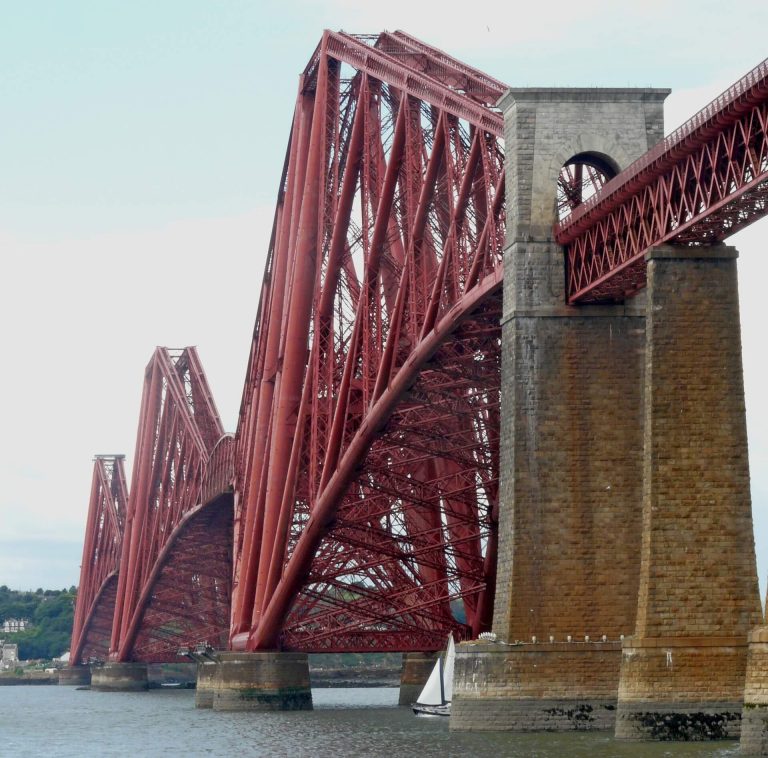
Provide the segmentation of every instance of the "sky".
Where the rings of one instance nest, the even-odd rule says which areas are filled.
[[[0,422],[0,583],[16,589],[60,588],[77,585],[94,453],[125,453],[132,460],[144,368],[156,346],[197,346],[226,429],[234,431],[279,180],[300,73],[326,28],[357,33],[402,29],[513,86],[672,87],[666,108],[666,132],[673,129],[765,57],[764,35],[749,31],[768,28],[767,2],[682,1],[517,3],[391,0],[377,4],[351,0],[132,0],[0,0],[0,394],[4,407]],[[768,573],[768,393],[762,392],[768,373],[762,330],[768,259],[764,250],[768,219],[730,239],[740,249],[740,297],[753,504],[760,578]]]

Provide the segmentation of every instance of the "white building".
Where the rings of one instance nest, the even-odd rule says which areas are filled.
[[[29,627],[29,619],[19,619],[11,618],[3,621],[2,631],[5,633],[13,633],[23,631]]]

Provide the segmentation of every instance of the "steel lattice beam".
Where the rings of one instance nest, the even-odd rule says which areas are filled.
[[[555,238],[566,247],[568,300],[572,303],[620,301],[645,286],[645,264],[643,256],[649,248],[666,242],[687,245],[708,245],[722,240],[768,213],[768,63],[767,59],[605,186],[555,227]]]

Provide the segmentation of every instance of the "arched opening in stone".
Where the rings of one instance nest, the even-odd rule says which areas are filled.
[[[564,164],[560,171],[557,184],[557,208],[558,220],[562,221],[577,207],[594,195],[608,181],[618,173],[618,167],[613,160],[606,155],[594,152],[583,152],[575,155]]]

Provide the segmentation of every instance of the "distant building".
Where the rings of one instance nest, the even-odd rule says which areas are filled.
[[[13,633],[23,631],[28,628],[30,624],[28,619],[17,619],[11,618],[3,621],[2,633]]]
[[[18,645],[0,641],[0,670],[14,668],[18,662]]]

